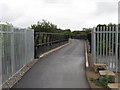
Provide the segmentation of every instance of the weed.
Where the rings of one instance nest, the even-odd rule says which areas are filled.
[[[90,78],[89,80],[95,84],[97,86],[101,86],[101,84],[98,79],[94,78]]]
[[[91,72],[94,72],[94,70],[95,69],[91,68],[86,69]]]
[[[95,84],[97,86],[102,86],[106,88],[108,88],[109,78],[109,76],[105,75],[107,76],[104,76],[102,83],[98,81],[100,80],[95,78],[90,78],[89,80]]]
[[[105,86],[103,87],[108,88],[108,84],[110,79],[108,75],[106,75],[105,77],[104,75],[102,86]]]

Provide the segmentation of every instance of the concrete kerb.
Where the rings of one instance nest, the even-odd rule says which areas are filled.
[[[39,56],[39,59],[44,57],[45,56],[58,50],[70,44],[71,42],[71,40],[69,40],[69,42],[63,45],[61,45],[61,46],[56,48],[44,53]]]
[[[56,48],[44,53],[41,55],[40,55],[38,59],[34,59],[29,63],[26,65],[22,67],[24,68],[21,69],[13,76],[7,81],[2,85],[2,90],[4,90],[5,89],[6,90],[7,87],[8,90],[14,86],[18,81],[22,79],[22,78],[32,67],[32,66],[36,65],[34,64],[36,63],[42,58],[47,55],[56,51],[70,44],[71,43],[71,39],[70,38],[69,42],[63,45],[61,45],[61,46]]]
[[[88,56],[88,52],[87,48],[88,50],[87,43],[84,39],[84,45],[85,57],[85,68],[88,68],[89,67]],[[90,88],[92,88],[89,81],[87,74],[87,71],[85,71],[86,76],[86,80],[87,80]]]
[[[2,86],[2,90],[6,89],[4,90],[11,88],[20,80],[21,80],[21,79],[25,74],[25,72],[26,74],[28,70],[29,71],[34,64],[38,61],[37,59],[33,59],[31,62],[24,66],[10,78],[8,78],[10,79],[6,81]]]
[[[86,67],[89,67],[88,60],[88,55],[87,48],[86,41],[84,41],[84,45],[85,49],[84,47],[85,51],[85,57],[86,63]]]

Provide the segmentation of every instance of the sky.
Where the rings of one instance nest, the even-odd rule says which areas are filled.
[[[58,28],[76,30],[82,30],[82,28],[91,28],[99,24],[118,23],[118,1],[120,0],[0,0],[0,21],[3,22],[8,22],[13,24],[14,26],[23,28],[37,23],[37,21],[41,21],[43,19],[49,21],[58,26]]]

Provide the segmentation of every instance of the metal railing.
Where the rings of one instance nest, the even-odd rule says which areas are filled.
[[[39,32],[35,32],[34,34],[35,48],[35,58],[37,58],[43,53],[57,47],[64,44],[68,42],[69,38],[69,36],[64,34],[52,33],[47,33]]]
[[[0,82],[1,80],[0,85],[2,85],[3,84],[18,72],[21,68],[27,64],[32,60],[34,59],[34,31],[30,29],[25,29],[15,28],[11,25],[4,24],[0,24]]]
[[[92,52],[93,56],[94,64],[106,64],[108,69],[113,71],[118,72],[118,66],[119,66],[118,64],[119,60],[118,62],[119,58],[120,54],[119,55],[120,49],[119,51],[120,45],[118,43],[118,27],[116,26],[97,26],[99,27],[94,27],[93,31],[92,32]]]
[[[70,38],[74,39],[87,40],[87,35],[75,35],[77,36],[73,36]]]

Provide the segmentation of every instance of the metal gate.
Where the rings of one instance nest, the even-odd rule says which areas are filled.
[[[95,27],[94,28],[92,32],[92,52],[93,56],[94,64],[105,64],[107,65],[107,69],[111,70],[112,71],[118,72],[118,65],[119,67],[118,63],[119,65],[118,60],[120,59],[118,59],[120,55],[119,54],[120,51],[118,47],[120,47],[120,45],[118,43],[118,27],[116,26],[104,26],[106,25],[102,26],[104,25],[100,26],[102,25]]]

